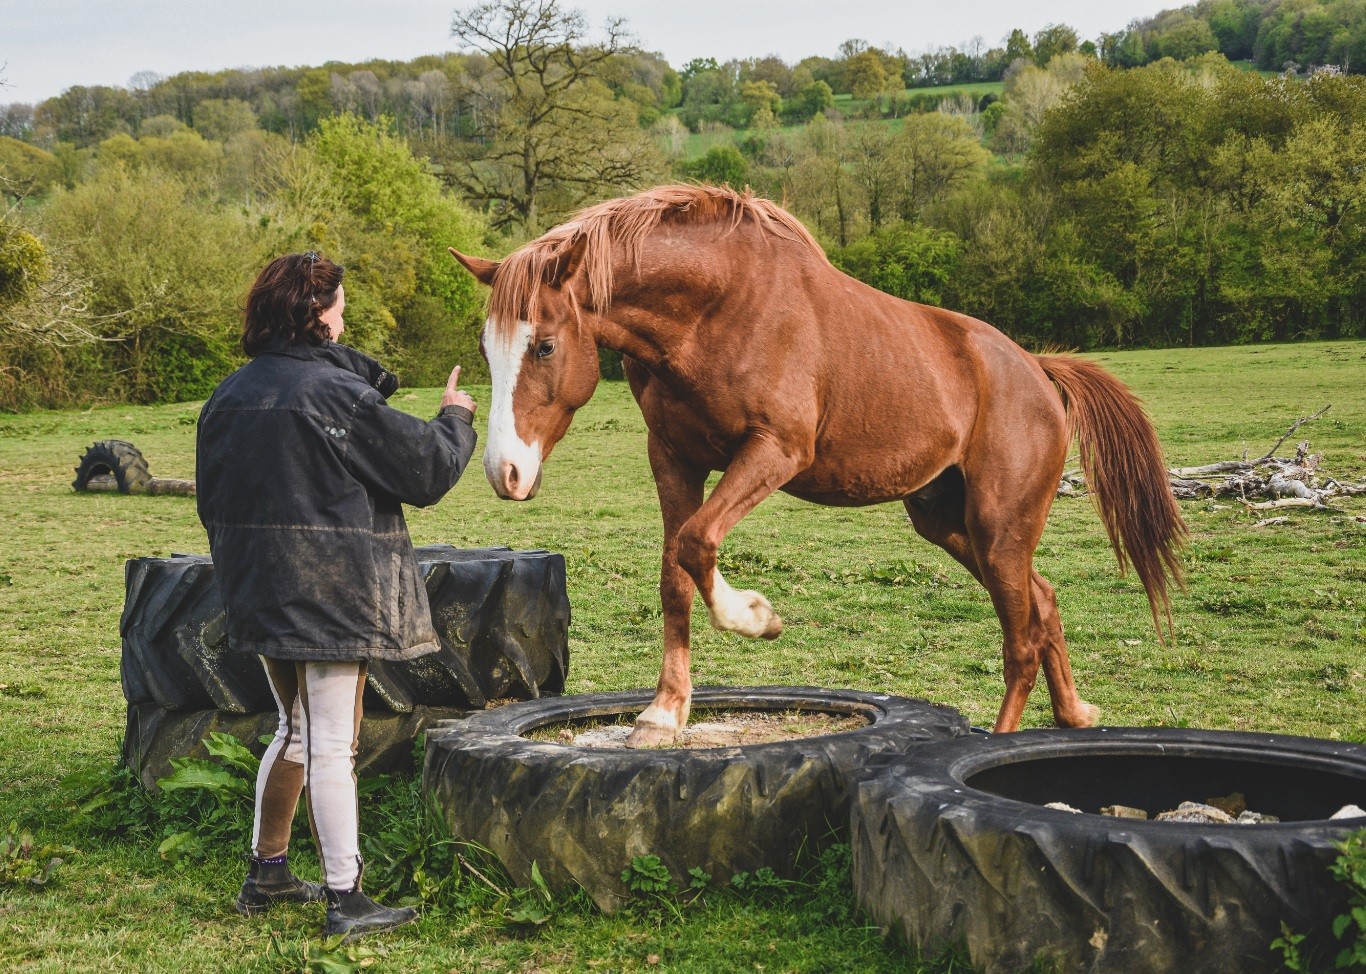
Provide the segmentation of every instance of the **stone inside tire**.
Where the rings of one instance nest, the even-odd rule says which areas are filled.
[[[152,479],[147,462],[138,449],[130,442],[114,439],[94,442],[86,451],[75,470],[74,490],[85,491],[92,476],[113,475],[119,491],[125,494],[145,492]]]
[[[1328,873],[1342,838],[1366,825],[1366,819],[1327,821],[1337,809],[1366,797],[1366,746],[1277,735],[1178,729],[1107,728],[974,736],[926,746],[885,766],[858,786],[851,817],[854,889],[859,902],[875,921],[930,952],[965,942],[973,965],[987,974],[1014,974],[1041,958],[1061,969],[1146,974],[1243,974],[1280,968],[1269,946],[1284,922],[1307,937],[1304,949],[1329,949],[1331,920],[1346,908],[1346,889]],[[1134,820],[1042,808],[1052,800],[1091,812],[1118,803],[1155,812],[1236,791],[1245,793],[1249,809],[1281,817],[1281,824],[1223,825]]]
[[[693,691],[693,719],[706,710],[799,710],[866,716],[869,725],[852,730],[773,743],[701,749],[609,750],[527,739],[526,734],[545,726],[620,715],[630,718],[648,706],[653,693],[633,691],[552,698],[510,705],[428,731],[423,787],[457,837],[492,850],[519,883],[530,883],[533,861],[553,889],[577,882],[608,913],[629,894],[620,876],[635,855],[654,855],[686,886],[688,869],[699,866],[721,883],[737,872],[768,867],[791,876],[802,848],[812,850],[845,833],[853,784],[876,758],[968,732],[968,723],[956,710],[919,700],[864,692],[803,687],[703,687]]]

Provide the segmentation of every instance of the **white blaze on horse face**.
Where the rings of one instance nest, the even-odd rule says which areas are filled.
[[[731,587],[718,570],[714,569],[712,579],[712,590],[708,606],[711,625],[721,631],[732,631],[751,638],[776,636],[782,629],[782,621],[772,608],[771,603],[760,593],[750,590],[738,591]]]
[[[533,492],[539,476],[541,457],[541,442],[526,444],[517,433],[514,406],[514,395],[522,365],[529,351],[533,326],[521,320],[514,328],[498,328],[486,321],[483,337],[492,380],[492,401],[489,414],[488,437],[484,459],[485,472],[496,493],[505,499],[524,500]]]

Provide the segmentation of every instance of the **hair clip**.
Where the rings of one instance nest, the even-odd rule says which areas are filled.
[[[315,251],[310,250],[302,255],[310,262],[310,267],[315,264],[320,255]]]

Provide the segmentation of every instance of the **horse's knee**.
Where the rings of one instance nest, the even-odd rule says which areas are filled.
[[[675,555],[679,567],[689,575],[699,585],[704,585],[704,580],[709,579],[715,566],[716,556],[716,547],[700,529],[685,524],[680,531],[676,540]]]

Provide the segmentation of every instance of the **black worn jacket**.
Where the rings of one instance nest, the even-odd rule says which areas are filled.
[[[477,442],[470,411],[450,405],[428,423],[385,404],[397,386],[397,379],[370,358],[342,344],[279,344],[269,346],[219,385],[200,413],[197,440],[198,513],[208,533],[217,584],[226,608],[230,643],[236,650],[282,659],[315,660],[410,659],[438,649],[425,590],[400,504],[424,506],[437,502],[457,482]]]

